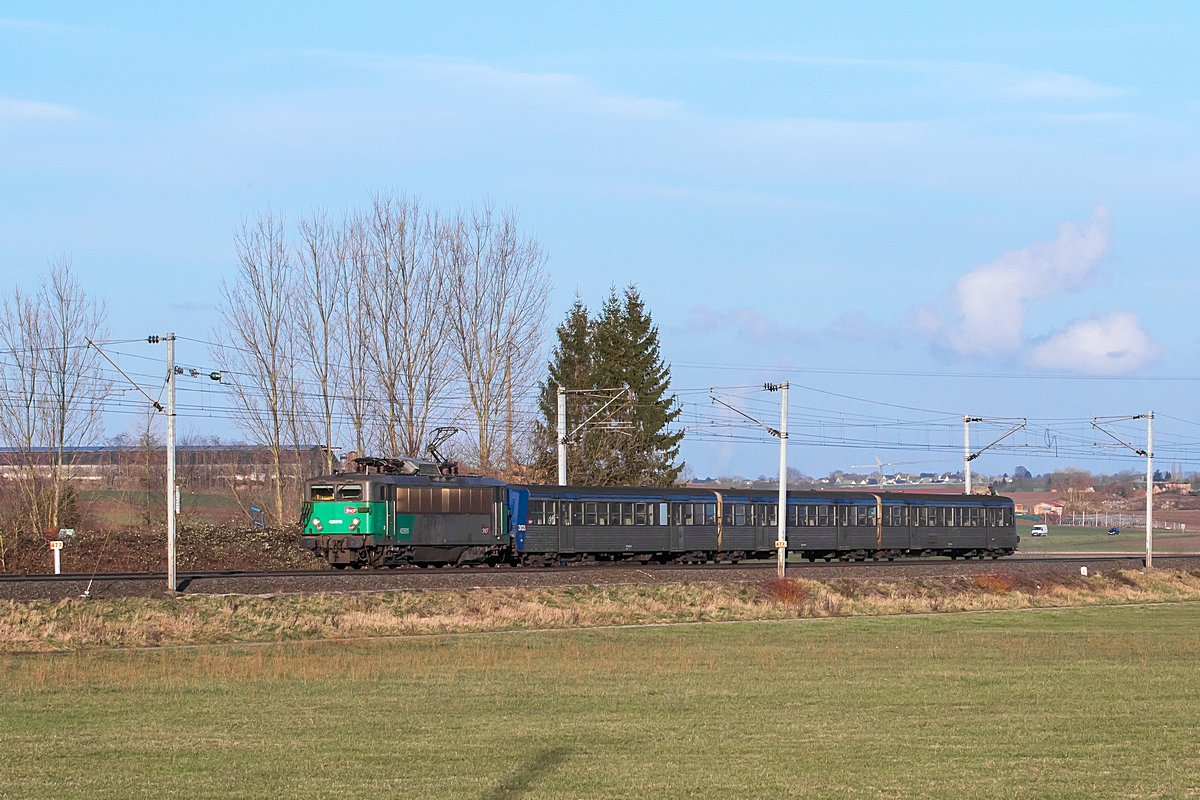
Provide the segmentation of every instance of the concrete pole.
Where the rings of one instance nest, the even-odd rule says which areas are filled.
[[[967,414],[963,416],[964,431],[964,460],[965,488],[964,492],[967,496],[971,494],[971,479],[970,448],[969,428],[970,418]]]
[[[171,595],[175,594],[177,586],[176,567],[176,495],[175,491],[176,477],[176,406],[175,333],[168,333],[165,338],[167,358],[167,441],[166,446],[167,470],[165,491],[167,506],[167,574],[168,590]]]
[[[780,579],[785,576],[787,552],[787,449],[788,431],[787,427],[788,407],[788,394],[789,384],[785,381],[781,386],[780,447],[780,456],[777,534],[776,544],[778,561],[777,574]]]
[[[1146,504],[1146,554],[1145,565],[1148,569],[1152,567],[1153,553],[1153,422],[1154,415],[1151,410],[1147,416],[1147,443]]]
[[[567,448],[566,389],[560,385],[557,389],[557,427],[558,449],[558,485],[567,486]]]

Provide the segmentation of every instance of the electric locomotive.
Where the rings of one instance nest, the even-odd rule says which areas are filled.
[[[690,487],[567,487],[506,484],[496,479],[457,475],[452,465],[409,459],[357,459],[358,471],[307,480],[301,543],[338,568],[488,564],[537,565],[605,561],[701,563],[773,558],[779,500],[775,491]],[[793,491],[788,493],[786,529],[789,553],[815,561],[885,559],[925,556],[997,558],[1015,553],[1019,541],[1012,499],[991,495]]]

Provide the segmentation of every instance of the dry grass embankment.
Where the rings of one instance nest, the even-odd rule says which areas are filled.
[[[1200,571],[1109,571],[1091,576],[992,573],[953,579],[879,580],[770,580],[758,585],[693,584],[539,589],[486,589],[258,597],[244,596],[187,596],[174,600],[134,598],[0,604],[0,652],[42,652],[101,648],[330,639],[514,630],[583,628],[606,626],[958,612],[1159,602],[1200,601]]]

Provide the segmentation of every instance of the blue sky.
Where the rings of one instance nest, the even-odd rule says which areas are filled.
[[[28,284],[55,254],[69,253],[88,286],[106,296],[114,337],[171,329],[203,339],[213,325],[218,281],[233,265],[233,230],[242,217],[268,205],[289,215],[361,205],[373,191],[397,187],[444,207],[490,199],[514,206],[548,251],[555,287],[550,320],[556,323],[576,291],[595,306],[611,286],[637,282],[662,330],[664,350],[694,419],[713,418],[705,387],[791,379],[795,419],[859,415],[910,422],[934,419],[913,409],[1077,423],[1093,415],[1155,411],[1192,421],[1196,381],[1167,380],[1200,375],[1200,326],[1196,321],[1200,179],[1199,12],[1191,4],[1010,3],[969,10],[959,3],[736,4],[607,4],[206,4],[194,6],[6,3],[0,13],[0,277]],[[772,445],[723,439],[710,427],[684,449],[698,474],[772,473]],[[823,446],[795,442],[791,461],[812,474],[872,461],[920,462],[920,469],[953,468],[950,454],[840,448],[823,432]],[[1046,447],[984,455],[979,468],[1002,473],[1023,462],[1036,472],[1073,463],[1109,470],[1138,464],[1085,459]],[[1161,420],[1183,460],[1196,426]],[[800,389],[800,385],[907,408],[864,403]],[[203,349],[181,353],[204,367]],[[771,398],[744,400],[765,413]]]

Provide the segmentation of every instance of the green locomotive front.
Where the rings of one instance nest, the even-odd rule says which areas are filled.
[[[317,477],[306,482],[302,544],[336,568],[391,567],[414,563],[427,564],[495,563],[508,558],[511,547],[502,483],[491,479],[437,474],[390,474],[359,472]]]

